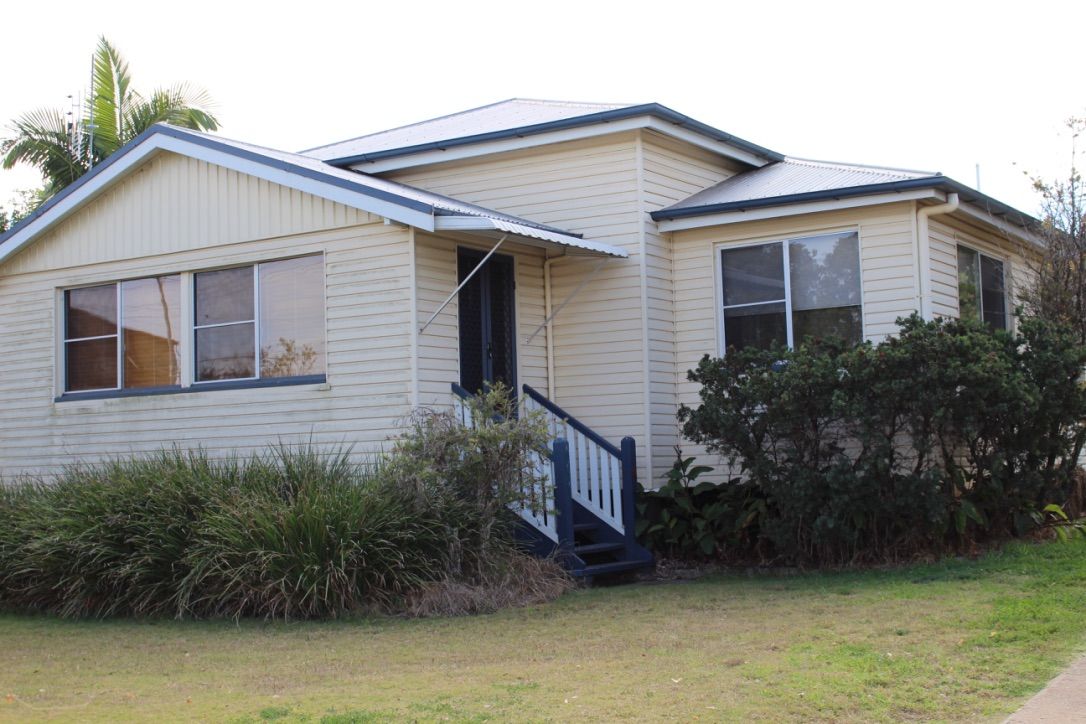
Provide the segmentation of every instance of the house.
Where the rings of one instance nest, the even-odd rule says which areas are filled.
[[[353,446],[359,454],[381,448],[413,407],[451,404],[451,384],[476,390],[487,380],[504,380],[550,411],[557,433],[570,438],[574,487],[591,478],[598,491],[635,474],[650,486],[669,469],[680,437],[675,411],[697,397],[685,374],[705,353],[828,332],[878,341],[895,332],[895,319],[918,309],[925,317],[974,315],[997,327],[1014,324],[1009,309],[1040,245],[1034,219],[941,174],[796,159],[756,145],[660,105],[600,105],[516,99],[292,154],[167,126],[155,126],[0,238],[0,473],[52,472],[68,462],[179,445],[242,453],[282,440]],[[622,528],[617,503],[602,500],[617,528]]]

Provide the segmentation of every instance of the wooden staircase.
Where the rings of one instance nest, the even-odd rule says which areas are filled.
[[[636,448],[634,438],[626,437],[617,448],[529,386],[524,384],[522,401],[526,409],[542,411],[551,433],[550,455],[539,461],[539,477],[546,481],[544,489],[528,491],[528,497],[545,504],[520,511],[524,540],[540,556],[555,556],[573,575],[587,579],[653,566],[653,556],[637,542],[635,532]],[[460,386],[452,384],[454,406],[463,424],[473,424],[468,408],[460,402],[469,395]]]

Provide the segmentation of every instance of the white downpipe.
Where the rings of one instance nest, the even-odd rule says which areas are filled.
[[[554,400],[556,387],[554,378],[555,370],[553,323],[551,311],[552,305],[551,276],[551,265],[554,259],[548,255],[544,262],[543,268],[544,282],[544,311],[546,322],[545,338],[546,336],[545,354],[546,358],[548,399]]]
[[[959,195],[955,193],[948,193],[946,203],[921,208],[917,213],[917,228],[919,260],[919,271],[920,309],[921,317],[925,320],[933,319],[931,283],[931,253],[928,218],[932,216],[951,213],[959,208]]]

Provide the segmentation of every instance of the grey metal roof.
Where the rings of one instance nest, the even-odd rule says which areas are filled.
[[[46,214],[63,200],[94,181],[104,171],[155,134],[173,137],[318,181],[435,216],[450,217],[473,217],[489,221],[489,227],[522,236],[624,258],[628,253],[616,247],[584,240],[578,234],[410,186],[363,173],[336,167],[304,155],[276,150],[165,124],[156,124],[40,207],[35,212],[0,236],[0,245]]]
[[[467,136],[541,124],[630,106],[631,104],[582,103],[515,98],[472,109],[303,151],[307,155],[324,160],[330,160],[388,150],[415,146]]]
[[[782,155],[715,128],[656,103],[628,105],[575,103],[521,99],[513,99],[444,117],[309,150],[304,153],[336,165],[343,166],[435,150],[441,150],[502,139],[530,136],[553,131],[614,122],[645,116],[651,116],[679,128],[687,129],[735,148],[766,162],[784,160]]]
[[[843,164],[788,158],[783,161],[738,174],[657,212],[664,219],[674,210],[713,206],[839,189],[876,185],[939,176],[939,173]]]

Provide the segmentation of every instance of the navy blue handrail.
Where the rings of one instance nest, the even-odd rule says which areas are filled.
[[[570,426],[617,458],[621,458],[622,454],[619,449],[561,408],[528,385],[524,383],[523,392],[541,406],[557,416]]]

